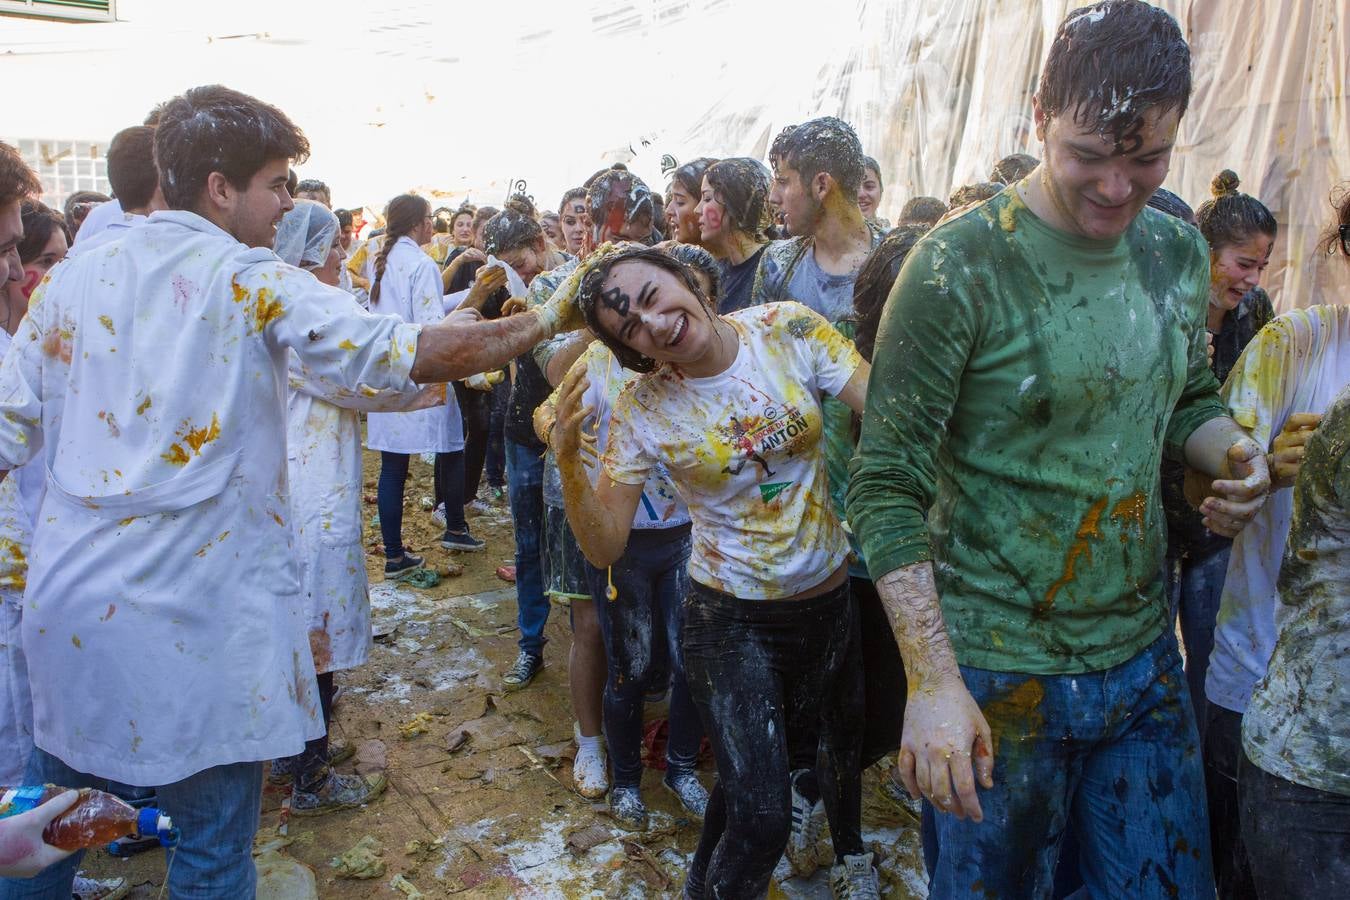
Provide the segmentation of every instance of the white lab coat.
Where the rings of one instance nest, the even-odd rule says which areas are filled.
[[[0,485],[0,784],[13,785],[22,783],[27,762],[33,748],[32,727],[32,704],[27,665],[21,638],[23,599],[33,524],[46,482],[41,463],[25,465],[13,471]],[[12,342],[9,334],[0,329],[0,356]]]
[[[312,371],[354,393],[391,389],[407,392],[420,327],[356,310],[347,295],[280,261],[269,249],[249,249],[206,220],[187,211],[160,211],[121,240],[58,265],[38,289],[0,370],[0,468],[34,461],[46,468],[47,484],[32,539],[22,633],[32,683],[35,743],[77,770],[135,785],[163,785],[218,765],[291,756],[324,731],[303,617],[287,482],[285,429],[288,350],[293,348]]]
[[[378,302],[370,304],[372,312],[395,315],[406,321],[425,325],[439,323],[445,316],[440,274],[436,265],[412,239],[405,236],[399,239],[388,256]],[[408,412],[370,413],[367,418],[367,447],[372,450],[411,454],[461,451],[464,447],[461,415],[452,390],[444,406]]]
[[[362,464],[359,411],[420,408],[441,402],[446,386],[436,385],[416,395],[372,391],[353,393],[317,375],[292,351],[290,359],[287,425],[288,468],[293,522],[296,527],[301,589],[304,597],[309,643],[318,674],[354,668],[367,660],[371,644],[370,607],[361,531]]]

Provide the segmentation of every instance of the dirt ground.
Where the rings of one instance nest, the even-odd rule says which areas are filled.
[[[404,539],[438,569],[462,566],[463,572],[426,591],[383,583],[378,529],[371,529],[378,457],[366,454],[366,527],[376,642],[368,664],[337,676],[342,690],[335,712],[334,738],[354,743],[359,754],[339,769],[388,773],[388,793],[363,809],[286,821],[283,806],[290,790],[266,786],[256,851],[262,900],[448,897],[676,897],[700,826],[687,818],[651,768],[644,775],[643,792],[652,814],[648,833],[629,835],[608,818],[603,804],[594,805],[571,790],[572,723],[565,662],[569,639],[566,611],[555,607],[547,628],[546,668],[527,690],[505,694],[498,679],[516,655],[514,588],[494,574],[499,566],[513,564],[512,526],[505,506],[469,522],[474,533],[488,543],[481,554],[453,554],[439,548],[440,531],[420,502],[431,495],[431,468],[415,459],[406,495]],[[878,794],[875,769],[864,780],[864,834],[880,858],[884,897],[926,897],[917,826]],[[124,862],[98,852],[86,857],[87,874],[127,876],[135,898],[159,897],[166,859],[154,851]],[[830,897],[823,871],[809,881],[775,877],[770,897]],[[351,862],[363,879],[341,876],[337,859],[368,838]],[[663,705],[648,705],[648,720],[665,716]],[[714,774],[708,762],[701,773],[709,785]]]

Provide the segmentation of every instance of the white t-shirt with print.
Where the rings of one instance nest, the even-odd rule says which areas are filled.
[[[787,302],[753,307],[723,316],[739,333],[738,354],[729,369],[715,376],[690,378],[669,365],[629,383],[615,403],[604,460],[605,471],[616,483],[642,484],[656,464],[663,463],[689,507],[693,525],[692,578],[703,585],[743,599],[775,599],[801,593],[825,581],[848,557],[848,543],[830,501],[823,449],[820,395],[840,393],[861,363],[857,350],[822,317],[799,303]]]

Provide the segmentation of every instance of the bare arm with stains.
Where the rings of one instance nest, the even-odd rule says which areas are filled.
[[[913,796],[926,796],[939,810],[978,822],[983,819],[976,789],[976,777],[983,788],[993,787],[992,739],[987,721],[965,686],[945,627],[930,562],[922,562],[892,571],[875,583],[897,641],[906,671],[908,690],[901,747],[897,762],[905,786]]]
[[[1255,441],[1231,418],[1225,416],[1208,420],[1195,429],[1184,444],[1185,460],[1189,466],[1216,478],[1211,487],[1212,495],[1206,498],[1200,507],[1206,527],[1218,534],[1232,538],[1243,529],[1265,502],[1270,486],[1268,466],[1263,448]]]
[[[556,457],[562,480],[566,515],[583,555],[597,568],[609,566],[622,555],[627,543],[644,485],[615,482],[602,471],[598,486],[593,489],[585,471],[583,423],[594,411],[582,405],[582,399],[589,384],[584,366],[573,366],[556,392],[556,424],[551,428],[550,443]]]
[[[584,329],[572,333],[556,348],[548,359],[543,371],[550,385],[557,387],[575,363],[582,355],[595,337],[589,329]]]

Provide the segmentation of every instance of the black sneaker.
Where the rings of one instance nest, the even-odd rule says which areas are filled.
[[[513,665],[503,677],[503,685],[505,690],[510,691],[518,690],[527,686],[543,667],[544,663],[542,656],[537,656],[522,650]]]
[[[486,542],[475,538],[468,532],[458,532],[446,531],[441,541],[441,545],[444,549],[463,552],[477,552],[483,550]]]
[[[385,576],[387,580],[400,581],[405,580],[410,577],[423,566],[424,559],[405,552],[399,559],[390,559],[386,561],[385,570]]]

